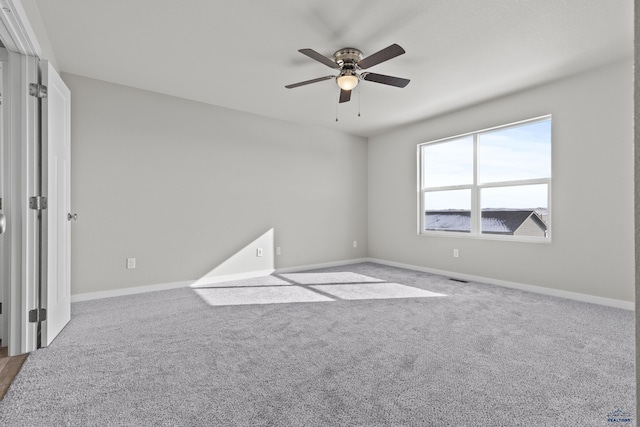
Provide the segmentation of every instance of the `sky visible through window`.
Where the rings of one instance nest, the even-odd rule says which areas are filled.
[[[551,119],[526,124],[478,134],[478,181],[479,185],[500,182],[547,178],[551,177]],[[423,187],[428,188],[473,184],[473,136],[467,136],[456,139],[423,146]],[[548,189],[546,184],[534,184],[481,189],[481,209],[500,209],[547,208],[548,200]],[[470,190],[452,190],[448,191],[426,192],[425,197],[425,209],[433,210],[456,209],[470,209]]]
[[[469,136],[461,138],[438,143],[431,144],[423,147],[424,187],[442,187],[444,186],[473,184],[473,137]]]
[[[551,176],[551,166],[550,162],[551,152],[551,124],[549,120],[487,133],[479,135],[478,159],[479,169],[479,184],[500,181],[510,181],[524,179],[546,178]]]

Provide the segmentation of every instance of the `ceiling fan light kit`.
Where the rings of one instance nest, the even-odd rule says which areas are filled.
[[[347,102],[350,100],[351,91],[359,84],[360,80],[365,80],[397,87],[404,88],[410,81],[408,79],[361,71],[405,53],[404,49],[397,44],[393,44],[365,58],[360,50],[353,48],[344,48],[335,52],[332,59],[325,56],[311,49],[300,49],[299,52],[331,68],[339,70],[339,74],[336,77],[331,75],[284,86],[289,89],[334,78],[341,90],[339,100],[340,103]]]
[[[349,73],[342,73],[336,77],[336,82],[339,87],[343,90],[351,90],[355,88],[359,83],[359,79],[357,75]]]

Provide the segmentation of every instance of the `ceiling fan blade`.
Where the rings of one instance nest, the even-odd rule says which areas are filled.
[[[341,89],[339,100],[339,103],[342,103],[350,101],[351,95],[351,90],[345,90]]]
[[[366,69],[383,62],[403,54],[405,53],[405,50],[397,44],[393,44],[359,61],[357,64],[361,69]]]
[[[402,88],[406,87],[410,81],[409,79],[400,78],[398,77],[390,76],[374,73],[363,73],[362,75],[364,80],[370,81],[374,82],[388,85]]]
[[[330,79],[335,78],[335,76],[329,75],[330,76],[326,76],[314,79],[292,84],[287,85],[284,87],[289,89],[314,83]]]
[[[300,49],[299,52],[331,68],[337,69],[341,67],[333,60],[317,52],[312,49],[307,48],[305,49]]]

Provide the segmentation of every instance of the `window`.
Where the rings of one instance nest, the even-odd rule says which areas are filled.
[[[434,234],[532,241],[550,241],[551,149],[551,116],[539,118],[418,145],[419,167],[419,214],[420,234]]]

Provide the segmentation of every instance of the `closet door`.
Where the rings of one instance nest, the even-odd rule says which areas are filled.
[[[48,346],[70,320],[70,242],[71,225],[78,216],[71,213],[70,204],[70,91],[56,72],[47,61],[41,61],[41,80],[47,91],[46,97],[41,99],[42,141],[43,160],[42,164],[43,192],[47,198],[47,208],[43,211],[47,218],[43,220],[43,249],[46,253],[42,260],[46,282],[42,284],[41,306],[47,311],[41,327],[41,346]]]

